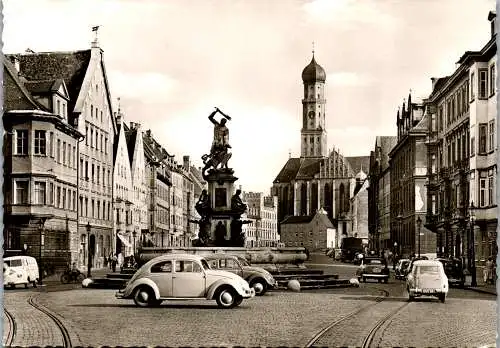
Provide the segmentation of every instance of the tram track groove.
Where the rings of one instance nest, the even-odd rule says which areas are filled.
[[[11,313],[6,309],[4,307],[4,312],[8,322],[9,331],[8,331],[6,339],[4,343],[4,347],[8,347],[12,346],[16,335],[17,329],[17,325],[15,319]]]
[[[334,321],[325,327],[312,337],[304,347],[307,348],[313,347],[316,342],[320,339],[328,332],[335,327],[358,314],[368,309],[377,305],[383,301],[389,296],[389,291],[382,289],[378,289],[379,292],[383,293],[383,297],[376,297],[375,302],[361,307]]]
[[[388,320],[395,316],[398,312],[410,304],[407,302],[392,311],[377,322],[372,328],[368,334],[363,341],[362,348],[366,348],[370,347],[375,337],[375,336],[379,330],[384,324],[388,322]]]
[[[52,313],[42,305],[38,304],[35,300],[37,296],[30,296],[28,300],[28,303],[33,307],[46,315],[55,323],[59,330],[62,336],[63,342],[63,347],[70,348],[72,347],[72,344],[70,335],[67,329],[64,325],[59,318],[58,318]]]

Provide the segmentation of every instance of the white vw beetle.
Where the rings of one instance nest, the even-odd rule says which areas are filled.
[[[133,299],[137,306],[143,307],[160,305],[163,300],[185,299],[197,299],[204,298],[208,300],[215,300],[221,308],[231,308],[240,305],[244,298],[250,298],[255,296],[255,292],[243,278],[230,272],[218,270],[212,270],[206,260],[201,255],[185,254],[169,254],[156,257],[140,267],[123,289],[119,290],[115,296],[121,299]]]
[[[442,263],[436,260],[420,260],[414,262],[411,270],[408,274],[406,283],[410,301],[414,299],[417,296],[431,296],[438,297],[440,301],[444,303],[449,289],[448,279],[445,273]]]

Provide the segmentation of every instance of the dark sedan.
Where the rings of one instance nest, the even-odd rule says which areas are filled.
[[[359,281],[366,282],[366,279],[376,279],[380,282],[383,281],[387,284],[389,277],[389,269],[386,261],[384,258],[372,257],[366,257],[362,259],[361,264],[357,270],[356,275]]]
[[[457,258],[449,259],[440,258],[436,260],[439,260],[443,265],[445,273],[448,278],[449,285],[460,286],[458,287],[464,288],[465,282],[465,275],[461,259],[455,259]]]

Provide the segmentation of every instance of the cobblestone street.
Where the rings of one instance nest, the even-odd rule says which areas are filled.
[[[230,310],[218,309],[214,301],[168,301],[158,308],[141,309],[136,307],[132,302],[114,299],[114,290],[78,289],[69,291],[41,292],[33,289],[5,292],[5,307],[13,316],[17,326],[17,331],[12,345],[27,346],[32,345],[61,344],[61,336],[56,325],[41,312],[30,306],[27,301],[32,295],[39,295],[37,302],[56,313],[70,333],[72,344],[89,346],[116,345],[130,346],[134,345],[207,346],[304,346],[313,336],[330,323],[362,307],[373,303],[381,288],[390,290],[391,298],[378,305],[382,309],[404,304],[407,300],[402,295],[402,283],[392,282],[386,285],[374,283],[362,284],[360,288],[327,290],[316,292],[271,292],[264,296],[244,301],[241,306]],[[395,315],[388,325],[384,326],[375,337],[373,344],[381,346],[475,346],[495,342],[496,316],[496,304],[494,296],[454,288],[445,304],[432,300],[420,300],[410,304]],[[348,339],[363,339],[363,330],[372,325],[371,315],[366,315],[366,320],[362,320],[349,327],[349,336],[341,335],[320,343],[331,345],[353,344]]]

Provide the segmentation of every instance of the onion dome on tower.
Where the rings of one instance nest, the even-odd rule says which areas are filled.
[[[302,79],[304,83],[325,82],[326,78],[326,74],[324,69],[316,62],[314,57],[314,53],[313,51],[313,56],[311,62],[304,69],[302,73]]]

